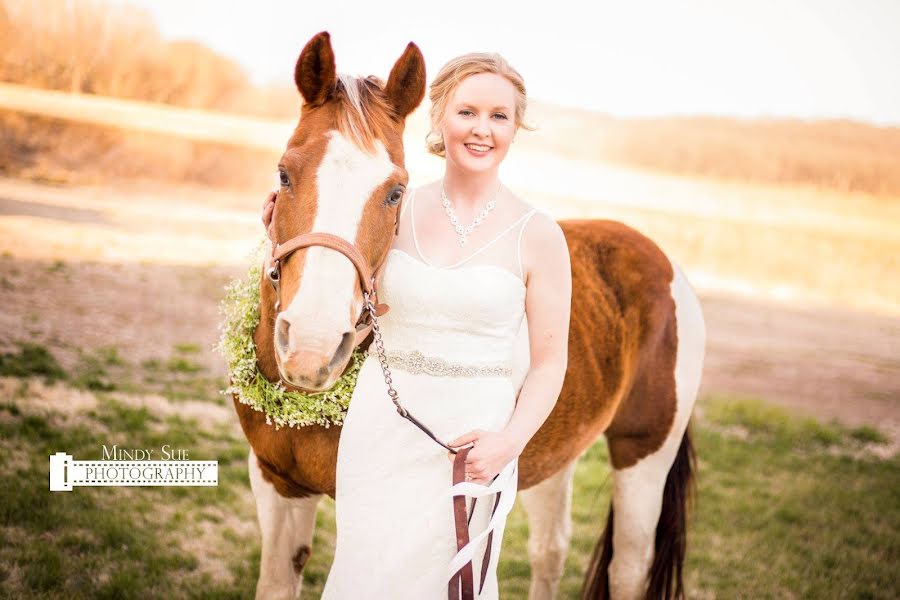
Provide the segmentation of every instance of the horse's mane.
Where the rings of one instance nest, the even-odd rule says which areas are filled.
[[[362,78],[339,73],[336,85],[336,96],[338,100],[337,125],[339,132],[359,148],[370,153],[375,153],[375,141],[384,138],[384,134],[389,130],[389,121],[395,114],[384,93],[381,80],[373,76]]]

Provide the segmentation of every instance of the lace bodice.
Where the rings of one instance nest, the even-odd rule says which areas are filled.
[[[401,235],[407,242],[412,239],[417,256],[397,247],[391,249],[379,283],[379,297],[391,307],[389,312],[379,319],[386,348],[398,351],[418,350],[423,354],[461,363],[485,363],[512,362],[514,354],[514,347],[524,318],[526,286],[521,277],[503,265],[517,260],[521,275],[521,233],[536,209],[527,212],[487,243],[475,249],[461,262],[448,267],[439,267],[428,263],[421,253],[415,227],[415,196],[411,195],[405,206],[401,219],[401,230],[406,226],[408,235]]]

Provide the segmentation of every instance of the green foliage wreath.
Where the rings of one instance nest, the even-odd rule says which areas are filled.
[[[349,367],[331,389],[322,392],[308,393],[287,390],[281,381],[271,383],[258,370],[253,333],[260,319],[260,280],[262,272],[262,242],[251,256],[251,265],[246,276],[233,279],[226,287],[226,295],[219,308],[224,318],[220,326],[221,337],[216,349],[225,357],[229,367],[230,385],[222,394],[235,394],[240,402],[266,414],[267,423],[276,427],[301,427],[315,424],[327,427],[343,423],[365,354],[358,348],[354,349]]]

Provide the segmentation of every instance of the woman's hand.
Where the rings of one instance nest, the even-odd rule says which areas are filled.
[[[486,431],[478,429],[457,438],[448,444],[454,448],[472,443],[474,446],[466,458],[466,481],[477,483],[484,485],[489,485],[493,479],[507,464],[521,453],[518,442],[509,434],[503,431]],[[449,461],[453,462],[455,455],[448,452]]]
[[[271,223],[277,197],[277,191],[272,191],[267,196],[263,206],[262,220],[267,232]]]

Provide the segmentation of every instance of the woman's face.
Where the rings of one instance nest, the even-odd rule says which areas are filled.
[[[446,107],[441,129],[446,151],[446,159],[462,170],[482,172],[497,168],[506,155],[516,132],[515,113],[515,88],[505,77],[491,73],[481,73],[469,76],[458,85]]]

